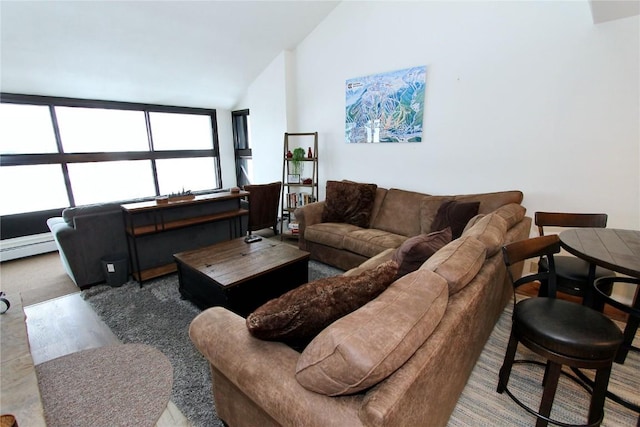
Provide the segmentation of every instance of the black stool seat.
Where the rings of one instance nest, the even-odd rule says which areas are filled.
[[[528,339],[554,353],[577,359],[594,360],[610,359],[614,357],[620,344],[620,330],[613,321],[593,309],[572,302],[550,298],[531,298],[522,301],[516,305],[515,312],[517,333],[524,339]]]
[[[577,257],[563,256],[555,256],[555,268],[559,281],[566,279],[572,281],[586,283],[588,279],[589,268],[590,264],[586,261]],[[596,265],[595,274],[595,278],[615,275],[612,271]],[[539,266],[546,270],[548,269],[548,265],[547,260],[543,258],[539,262]]]

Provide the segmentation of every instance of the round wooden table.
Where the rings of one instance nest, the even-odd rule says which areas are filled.
[[[640,307],[640,231],[636,230],[611,229],[603,228],[580,228],[563,231],[559,236],[562,247],[570,253],[589,262],[589,285],[584,298],[584,304],[599,308],[606,302],[628,313],[629,317],[624,333],[625,337],[621,350],[616,358],[616,363],[623,363],[629,350],[637,350],[632,344],[640,319],[637,315]],[[635,286],[635,294],[630,304],[624,304],[608,294],[616,281],[621,282],[617,285]],[[630,278],[615,277],[598,279],[598,283],[594,283],[596,265],[630,276]],[[606,395],[619,403],[633,410],[640,412],[640,407],[625,400],[608,391]],[[593,297],[597,292],[598,296],[597,302]]]
[[[594,271],[596,265],[616,271],[633,277],[640,278],[640,231],[636,230],[611,229],[606,228],[580,228],[563,231],[559,235],[562,247],[570,253],[591,263]],[[594,278],[590,277],[590,281],[592,284]]]

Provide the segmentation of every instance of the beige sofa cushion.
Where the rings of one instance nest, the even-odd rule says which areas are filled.
[[[410,237],[421,233],[420,224],[420,207],[423,200],[427,195],[420,193],[396,189],[389,189],[386,194],[379,211],[370,227],[376,229],[387,231],[396,234]]]
[[[304,236],[305,240],[321,244],[338,249],[343,249],[343,244],[345,236],[349,233],[361,229],[361,228],[354,225],[343,223],[318,223],[306,227],[304,231]]]
[[[485,245],[474,237],[470,236],[463,236],[453,241],[441,249],[426,261],[421,268],[433,271],[445,278],[448,284],[449,290],[449,294],[452,295],[464,288],[476,275],[482,266],[486,258],[486,249]]]
[[[504,242],[507,231],[507,222],[500,216],[494,212],[485,216],[475,223],[474,226],[466,230],[463,234],[463,236],[473,236],[483,243],[487,249],[486,258],[491,257],[500,249]]]
[[[296,346],[303,345],[334,321],[360,307],[379,295],[393,282],[397,273],[397,264],[393,261],[389,261],[355,276],[337,276],[320,279],[300,286],[275,299],[270,300],[258,308],[246,318],[246,324],[249,331],[256,338],[267,340],[286,341]]]
[[[391,233],[383,230],[373,229],[359,229],[350,232],[345,235],[342,245],[343,249],[370,258],[389,248],[396,248],[402,244],[407,238],[406,236]]]
[[[483,214],[487,214],[492,212],[504,205],[512,203],[520,204],[523,199],[523,192],[516,190],[512,190],[510,191],[504,191],[488,193],[471,194],[463,195],[456,195],[454,200],[464,202],[475,201],[479,201],[480,205],[478,213]]]
[[[511,203],[506,205],[502,206],[494,212],[506,220],[508,230],[523,219],[526,213],[526,208],[519,204],[515,203]]]
[[[396,250],[395,248],[389,248],[384,251],[373,257],[368,259],[364,262],[358,266],[346,271],[343,275],[347,276],[351,276],[359,274],[367,270],[374,268],[383,263],[391,260]]]
[[[403,277],[395,282],[377,298],[354,312],[338,320],[320,333],[305,349],[298,360],[296,368],[296,378],[302,386],[312,391],[331,396],[351,394],[373,386],[388,376],[405,363],[427,339],[439,323],[446,310],[448,299],[447,283],[442,277],[430,271],[418,270]]]

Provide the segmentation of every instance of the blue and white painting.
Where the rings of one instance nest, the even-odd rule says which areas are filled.
[[[422,141],[422,134],[426,80],[426,65],[385,73],[350,79],[346,81],[346,108],[345,137],[347,143],[393,143],[406,142],[413,143]]]

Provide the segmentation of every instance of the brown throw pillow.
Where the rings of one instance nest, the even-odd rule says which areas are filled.
[[[478,214],[480,202],[465,202],[447,201],[442,203],[431,226],[431,232],[441,230],[447,227],[451,227],[452,235],[452,239],[454,240],[460,237],[468,221]]]
[[[325,202],[322,214],[322,222],[339,222],[346,223],[365,228],[369,226],[371,215],[376,194],[377,184],[366,184],[343,181],[327,181],[326,194]]]
[[[397,264],[393,261],[388,261],[375,268],[354,276],[338,276],[320,279],[306,284],[292,290],[275,299],[269,301],[257,309],[247,317],[246,324],[250,334],[259,339],[289,342],[297,346],[309,341],[330,324],[374,299],[392,283],[397,273]]]
[[[442,230],[427,234],[423,234],[409,238],[396,250],[392,258],[399,265],[397,279],[418,269],[426,260],[452,240],[452,235],[451,228],[448,227]]]

